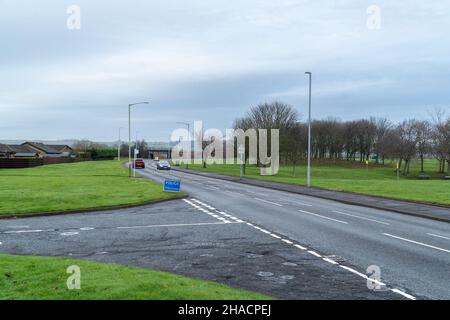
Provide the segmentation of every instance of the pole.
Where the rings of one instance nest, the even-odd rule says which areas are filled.
[[[188,138],[190,146],[189,151],[190,149],[189,153],[190,151],[189,157],[191,160],[192,156],[192,142],[190,138],[190,123],[187,123],[188,131]],[[186,169],[189,169],[189,160],[186,164]]]
[[[120,163],[121,158],[120,160],[121,148],[121,129],[122,129],[120,126],[119,131],[119,135],[118,150],[118,160]]]
[[[312,89],[311,91],[312,83],[312,74],[311,72],[307,72],[305,73],[309,75],[309,106],[308,127],[308,157],[307,178],[307,184],[308,190],[311,186],[311,109]]]
[[[131,104],[128,105],[128,106],[129,126],[129,141],[128,145],[129,153],[129,160],[128,164],[129,168],[129,176],[131,179]]]

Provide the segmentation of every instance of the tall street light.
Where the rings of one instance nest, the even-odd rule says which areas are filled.
[[[312,83],[312,73],[310,72],[305,72],[305,74],[309,75],[309,106],[308,127],[308,155],[307,176],[307,184],[308,190],[311,186],[311,95],[312,89],[311,91]]]
[[[119,130],[119,135],[118,150],[118,161],[122,160],[120,159],[121,151],[121,131],[123,128],[124,127],[120,127]]]
[[[128,142],[129,150],[129,164],[128,162],[129,168],[129,175],[130,179],[132,177],[131,162],[131,107],[136,105],[145,104],[149,104],[149,102],[140,102],[136,103],[133,103],[128,105],[128,115],[129,117],[128,122],[129,126],[128,130],[129,136],[129,144]]]
[[[187,126],[188,133],[188,137],[189,143],[192,143],[189,138],[190,134],[190,123],[186,122],[177,122],[177,124],[179,124]],[[186,165],[186,169],[189,169],[189,165],[187,161]],[[190,147],[189,149],[191,149]]]

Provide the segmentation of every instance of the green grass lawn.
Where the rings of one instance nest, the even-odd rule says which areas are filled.
[[[111,299],[130,300],[144,299],[149,300],[180,300],[235,299],[239,300],[262,299],[270,299],[266,296],[228,287],[224,285],[146,269],[128,267],[111,264],[103,264],[86,261],[61,258],[32,257],[5,255],[0,255],[0,299],[35,300],[107,300]],[[67,285],[67,280],[70,275],[66,273],[67,267],[74,265],[80,266],[81,280],[81,290],[68,290]]]
[[[394,164],[385,166],[370,164],[368,170],[359,164],[352,165],[344,161],[333,165],[321,163],[320,165],[312,163],[312,186],[329,189],[354,192],[363,194],[380,196],[397,199],[425,202],[429,203],[450,205],[450,181],[443,180],[441,175],[437,173],[439,165],[433,160],[426,160],[425,165],[425,171],[434,177],[430,180],[417,180],[421,165],[415,161],[411,166],[411,174],[407,177],[401,176],[398,182]],[[294,176],[292,166],[282,166],[277,176],[260,176],[258,168],[254,166],[246,166],[246,178],[264,179],[292,184],[306,185],[306,165],[297,166]],[[191,169],[234,176],[239,176],[241,168],[237,165],[210,165],[205,169],[200,165],[193,165]]]
[[[173,198],[182,195],[162,192],[162,186],[143,178],[128,179],[128,169],[124,167],[117,161],[100,161],[98,162],[86,162],[52,165],[23,169],[0,169],[0,216],[16,215],[32,213],[53,212],[66,211],[123,205],[130,205],[153,201]]]

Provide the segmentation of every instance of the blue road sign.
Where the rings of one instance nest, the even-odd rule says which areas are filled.
[[[164,191],[167,192],[180,192],[181,182],[180,180],[165,180],[164,185]]]

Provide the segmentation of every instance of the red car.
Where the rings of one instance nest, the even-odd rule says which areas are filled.
[[[143,159],[136,159],[132,165],[133,168],[138,168],[145,169],[145,163]]]

